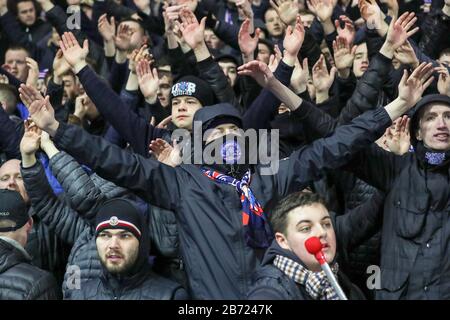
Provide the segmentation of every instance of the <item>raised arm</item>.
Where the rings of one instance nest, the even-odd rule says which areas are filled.
[[[151,159],[147,159],[139,155],[128,152],[110,144],[102,138],[91,135],[81,128],[58,122],[54,117],[54,111],[47,96],[44,98],[31,88],[22,84],[20,91],[20,97],[29,110],[31,117],[37,126],[48,132],[54,139],[55,144],[73,156],[81,163],[88,166],[105,179],[135,192],[141,198],[156,206],[170,210],[176,211],[181,192],[181,187],[186,181],[180,181],[183,172]]]
[[[35,153],[38,149],[40,144],[40,130],[34,125],[27,121],[25,125],[25,133],[20,145],[21,149],[22,159],[21,172],[27,192],[31,200],[32,205],[40,219],[50,228],[56,231],[58,237],[69,244],[73,244],[78,237],[89,225],[73,210],[55,196],[47,180],[44,169],[41,163],[36,160]]]
[[[82,49],[74,37],[71,33],[65,33],[62,38],[60,45],[66,60],[72,67],[78,76],[86,92],[102,115],[133,148],[134,151],[144,156],[148,154],[148,143],[152,140],[163,136],[164,130],[156,128],[132,111],[109,86],[106,82],[101,79],[93,70],[88,67],[85,59],[88,51],[87,42],[85,42]]]

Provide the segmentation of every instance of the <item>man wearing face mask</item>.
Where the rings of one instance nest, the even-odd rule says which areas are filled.
[[[149,263],[150,240],[147,225],[138,209],[127,199],[113,199],[105,202],[96,215],[96,243],[98,255],[103,268],[103,275],[99,278],[94,278],[82,284],[79,290],[72,290],[67,298],[73,300],[158,300],[187,299],[188,297],[184,289],[178,284],[170,280],[161,277],[152,272]]]
[[[407,83],[404,90],[409,98],[400,97],[385,107],[371,111],[353,120],[350,124],[337,128],[333,135],[316,141],[294,152],[290,158],[274,163],[274,167],[268,168],[251,165],[247,162],[239,163],[245,148],[235,152],[226,152],[234,149],[238,150],[236,143],[229,145],[221,139],[228,134],[239,137],[242,120],[229,103],[200,108],[194,116],[194,121],[198,119],[202,125],[202,135],[209,129],[214,129],[206,139],[203,154],[215,154],[214,161],[206,163],[203,158],[196,165],[186,164],[173,168],[154,160],[130,153],[108,143],[101,138],[92,136],[79,128],[58,122],[54,117],[48,97],[44,99],[32,87],[21,85],[21,97],[30,110],[30,114],[36,125],[46,131],[53,137],[55,143],[107,179],[131,190],[151,204],[175,212],[180,232],[180,245],[189,281],[191,296],[195,299],[241,299],[245,297],[251,283],[252,273],[258,263],[257,250],[267,248],[273,237],[262,208],[269,202],[302,189],[312,181],[321,177],[322,170],[338,168],[347,163],[351,156],[380,137],[393,120],[412,107],[418,94],[423,93],[416,88],[416,82]],[[269,89],[292,110],[300,109],[306,102],[276,79],[266,65],[256,60],[239,68],[242,75],[252,75],[260,85]],[[217,152],[226,156],[228,170],[222,170],[223,159],[218,159]],[[207,149],[210,144],[218,140],[219,148]],[[410,95],[409,91],[416,91],[417,95]],[[243,164],[240,169],[235,164]]]

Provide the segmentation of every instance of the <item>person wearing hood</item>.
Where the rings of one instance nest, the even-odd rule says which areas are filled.
[[[448,214],[450,206],[450,96],[438,94],[431,94],[422,98],[413,110],[410,125],[411,144],[415,150],[400,157],[375,146],[359,154],[348,166],[357,176],[386,193],[381,241],[381,286],[376,294],[376,299],[450,299],[450,291],[450,252],[447,244],[450,239],[450,220]]]
[[[338,252],[345,255],[360,243],[374,234],[381,224],[384,196],[380,194],[364,204],[345,215],[337,216],[332,212],[328,212],[325,201],[320,195],[306,191],[302,191],[290,195],[280,201],[273,210],[270,217],[271,226],[275,234],[275,239],[267,251],[260,268],[256,273],[255,282],[248,294],[249,300],[279,300],[337,300],[339,297],[325,275],[315,257],[306,250],[305,243],[310,237],[317,237],[322,244],[325,257],[348,299],[353,300],[364,299],[364,295],[357,286],[351,283],[349,279],[341,270],[338,263]]]
[[[147,225],[143,216],[132,202],[126,199],[117,198],[106,201],[99,210],[96,216],[96,227],[95,231],[97,252],[103,268],[102,277],[90,279],[81,286],[79,290],[72,290],[70,300],[173,300],[171,299],[182,300],[188,299],[188,295],[181,285],[160,276],[152,272],[149,262],[150,242]]]
[[[33,220],[28,213],[27,206],[20,193],[12,190],[2,189],[0,193],[0,300],[37,300],[58,299],[61,295],[60,290],[55,279],[50,273],[38,268],[31,263],[31,258],[29,254],[25,249],[29,234],[32,229],[33,224]]]
[[[193,118],[202,124],[203,139],[193,147],[202,151],[200,162],[171,167],[157,161],[124,151],[101,138],[92,136],[77,127],[58,122],[54,117],[48,97],[44,98],[34,89],[23,84],[20,89],[21,98],[28,107],[32,118],[36,125],[50,134],[57,145],[94,170],[102,177],[129,189],[151,204],[175,212],[180,234],[180,246],[186,268],[191,296],[195,299],[244,299],[251,284],[252,274],[258,264],[257,253],[269,246],[273,237],[263,209],[266,204],[301,189],[322,176],[323,169],[336,169],[346,164],[353,155],[380,137],[393,120],[411,108],[416,102],[417,95],[410,92],[421,93],[421,82],[412,81],[416,77],[412,77],[408,83],[405,78],[400,88],[402,95],[384,108],[371,111],[355,119],[349,124],[338,128],[334,134],[295,151],[289,159],[275,160],[269,168],[249,162],[250,148],[258,145],[241,144],[245,137],[242,132],[242,120],[238,112],[227,104],[199,108]],[[240,67],[241,74],[253,76],[260,85],[269,89],[282,101],[294,110],[302,107],[304,101],[276,79],[266,65],[256,60]],[[68,43],[65,55],[76,55],[79,48],[78,44]],[[208,150],[213,157],[213,161],[205,161],[204,157]]]

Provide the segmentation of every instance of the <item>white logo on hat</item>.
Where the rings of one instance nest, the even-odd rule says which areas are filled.
[[[116,216],[112,216],[109,221],[109,223],[111,226],[115,226],[118,225],[119,221],[117,217]]]
[[[188,96],[192,96],[196,91],[196,85],[195,83],[182,81],[183,82],[176,83],[172,88],[172,94],[174,97],[187,95]]]
[[[10,214],[10,212],[0,212],[0,216],[9,216]]]

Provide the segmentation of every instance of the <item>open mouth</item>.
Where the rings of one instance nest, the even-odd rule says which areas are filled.
[[[449,139],[450,135],[450,134],[446,133],[438,133],[440,134],[435,134],[434,137],[439,141],[447,141]]]

